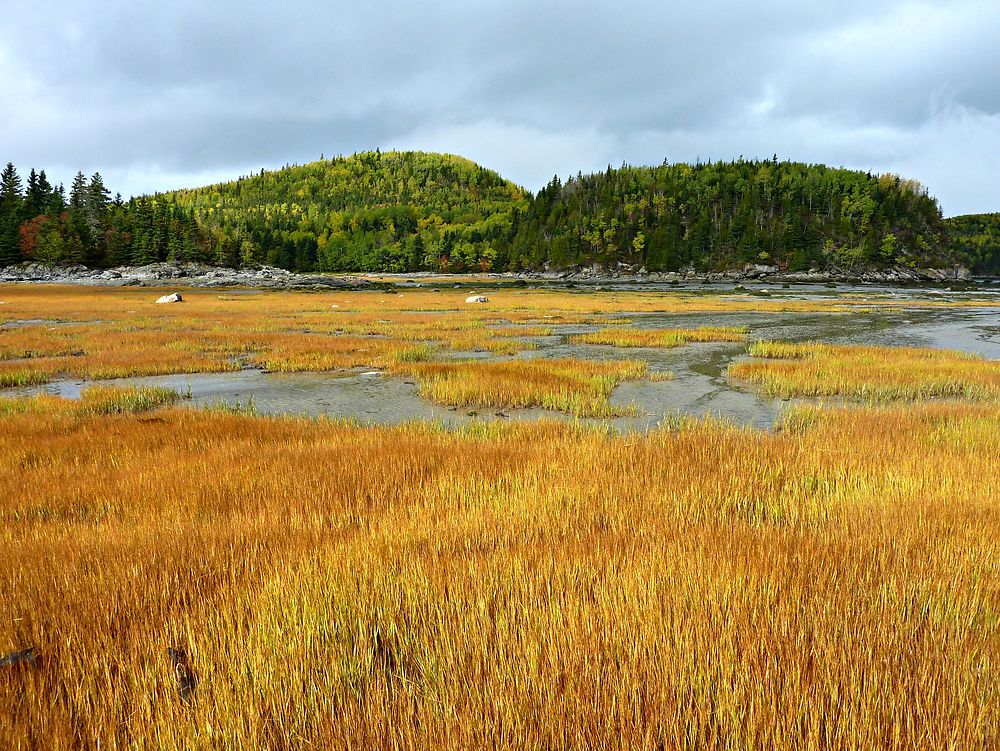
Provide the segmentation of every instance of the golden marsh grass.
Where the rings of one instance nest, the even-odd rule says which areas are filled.
[[[642,378],[649,375],[648,365],[638,361],[595,361],[564,358],[556,360],[520,360],[476,362],[426,362],[397,366],[396,370],[417,378],[422,396],[444,405],[511,409],[533,407],[562,411],[578,417],[610,417],[636,414],[635,408],[612,405],[607,401],[614,387],[623,381]]]
[[[662,348],[676,347],[691,343],[722,342],[741,342],[746,340],[747,332],[746,327],[721,327],[710,326],[691,329],[640,329],[610,328],[571,336],[570,341],[577,343],[607,345],[623,348],[657,347]]]
[[[563,424],[486,424],[455,434],[421,424],[377,429],[301,419],[263,419],[176,409],[130,414],[85,414],[71,404],[47,397],[0,413],[0,651],[37,647],[39,663],[0,669],[0,736],[6,748],[516,748],[833,749],[993,748],[1000,742],[1000,474],[1000,410],[994,405],[914,405],[896,409],[799,410],[773,435],[694,421],[677,430],[625,437]],[[196,684],[186,699],[181,696],[167,647],[184,649]]]
[[[389,366],[407,345],[432,345],[444,352],[476,350],[511,355],[534,346],[522,337],[547,335],[553,325],[567,322],[622,326],[625,313],[814,312],[839,313],[868,310],[871,300],[846,296],[828,300],[764,300],[729,296],[666,292],[615,292],[591,294],[543,290],[503,290],[489,293],[489,304],[470,306],[464,303],[465,291],[417,289],[395,294],[386,291],[240,294],[202,290],[182,290],[186,302],[175,305],[154,305],[158,290],[3,285],[0,322],[38,320],[37,324],[0,329],[0,387],[42,382],[62,376],[93,379],[192,372],[217,372],[237,369],[248,363],[276,370],[317,370]],[[879,301],[881,307],[992,306],[989,301]],[[612,334],[601,335],[622,342],[651,334]]]
[[[842,396],[871,401],[911,400],[937,398],[954,398],[978,400],[994,400],[1000,397],[1000,363],[969,354],[946,350],[898,347],[840,346],[813,342],[796,344],[762,341],[751,344],[749,351],[753,357],[763,359],[733,363],[729,367],[729,377],[755,384],[768,395],[786,398],[798,396]]]
[[[583,424],[483,422],[453,433],[427,423],[369,429],[327,420],[249,417],[253,404],[205,411],[175,408],[176,394],[165,390],[90,388],[79,401],[0,398],[0,656],[35,646],[38,662],[0,666],[0,747],[57,749],[324,748],[968,749],[1000,746],[1000,473],[1000,406],[990,401],[788,411],[772,434],[688,418],[646,435],[619,435]],[[454,350],[518,351],[562,322],[612,326],[603,337],[632,336],[623,314],[746,311],[844,312],[863,310],[868,301],[786,301],[649,293],[490,292],[486,306],[464,306],[464,292],[190,293],[179,306],[152,306],[160,291],[0,287],[4,320],[40,319],[41,323],[0,329],[0,381],[223,370],[255,365],[274,371],[375,367],[418,381],[422,393],[440,403],[498,409],[534,405],[581,415],[617,415],[607,396],[622,379],[655,377],[644,362],[560,360],[447,361]],[[757,343],[753,361],[729,369],[760,367],[760,387],[894,398],[996,398],[995,363],[947,352]],[[966,384],[943,394],[939,382]]]

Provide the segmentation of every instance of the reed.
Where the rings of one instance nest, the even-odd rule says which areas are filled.
[[[693,329],[653,329],[609,328],[572,336],[570,340],[577,343],[607,345],[623,348],[634,348],[647,347],[670,348],[696,342],[744,342],[749,331],[744,327],[701,327]]]
[[[37,321],[33,324],[0,328],[0,387],[35,384],[60,377],[91,379],[197,372],[222,372],[250,365],[278,371],[326,370],[359,367],[387,368],[406,347],[428,345],[446,352],[481,351],[510,356],[534,347],[526,337],[547,335],[559,323],[589,323],[610,328],[587,337],[621,346],[665,346],[678,343],[671,334],[639,334],[628,328],[612,334],[630,313],[757,312],[853,312],[871,309],[873,300],[846,296],[830,300],[752,300],[747,298],[686,293],[610,293],[597,296],[545,290],[506,290],[489,293],[490,302],[480,306],[466,306],[463,292],[419,289],[396,294],[379,291],[317,293],[269,292],[247,296],[184,289],[185,303],[168,306],[154,305],[155,293],[149,290],[76,287],[4,286],[3,321]],[[910,307],[994,306],[988,299],[963,302],[905,301]],[[878,299],[879,306],[903,305],[902,301]]]
[[[945,398],[977,400],[994,400],[1000,397],[1000,362],[986,360],[978,356],[948,350],[896,347],[840,346],[812,342],[795,344],[763,341],[750,344],[749,352],[753,357],[766,359],[733,363],[728,369],[731,378],[752,383],[771,396],[786,398],[798,396],[844,396],[873,402]]]
[[[635,407],[610,405],[608,399],[614,387],[623,381],[645,377],[648,373],[648,365],[637,361],[603,361],[564,359],[555,360],[532,360],[417,363],[409,366],[400,365],[397,370],[418,380],[421,395],[442,405],[499,408],[521,408],[536,407],[561,411],[580,417],[609,417],[635,414]]]
[[[94,386],[84,390],[78,403],[74,405],[81,414],[94,415],[132,414],[151,410],[174,403],[180,399],[180,395],[174,390],[160,387],[133,387],[123,388],[99,386]]]
[[[649,435],[620,437],[579,425],[492,423],[453,433],[428,425],[364,428],[321,420],[256,418],[175,408],[134,414],[82,414],[74,404],[47,396],[0,415],[0,652],[37,647],[38,663],[0,669],[0,738],[6,748],[522,748],[823,749],[992,748],[1000,742],[1000,593],[998,587],[1000,409],[994,404],[916,404],[898,408],[800,411],[795,428],[768,434],[690,419]],[[183,683],[174,665],[178,650],[185,655]]]
[[[168,390],[87,389],[81,400],[0,397],[0,658],[35,647],[36,660],[0,665],[0,747],[60,749],[389,748],[952,749],[1000,747],[1000,516],[998,363],[947,352],[764,342],[750,346],[755,359],[729,370],[777,394],[832,394],[913,404],[789,409],[773,434],[677,416],[649,435],[622,435],[584,423],[483,421],[453,432],[431,423],[374,428],[327,420],[255,417],[253,403],[181,410]],[[283,371],[372,366],[417,379],[422,393],[441,403],[482,408],[538,407],[606,417],[623,413],[607,399],[622,379],[667,377],[639,362],[563,360],[437,361],[457,349],[521,350],[519,337],[566,322],[606,325],[622,313],[810,310],[829,313],[863,310],[871,300],[787,301],[690,295],[501,291],[473,310],[449,291],[234,295],[194,292],[180,306],[152,306],[150,290],[3,287],[5,320],[66,321],[0,329],[0,382],[231,369],[251,364]]]

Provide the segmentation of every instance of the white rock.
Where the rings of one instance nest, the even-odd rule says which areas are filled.
[[[484,303],[488,302],[488,298],[484,296],[480,295],[472,295],[466,298],[465,302],[469,304],[476,303]]]
[[[169,295],[165,295],[156,300],[156,304],[170,303],[183,302],[182,296],[178,293],[174,293]]]

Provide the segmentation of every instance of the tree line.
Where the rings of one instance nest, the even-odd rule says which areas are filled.
[[[1000,276],[1000,213],[958,216],[944,220],[954,248],[965,260],[974,274]]]
[[[785,269],[943,266],[971,259],[997,258],[989,232],[967,232],[953,245],[937,202],[920,183],[898,177],[772,159],[620,168],[550,182],[535,195],[466,159],[446,154],[373,151],[246,175],[228,183],[131,199],[111,198],[99,174],[76,176],[68,194],[32,169],[25,186],[10,163],[0,180],[0,265],[26,260],[106,266],[178,259],[228,265],[270,264],[297,271],[492,271],[625,264],[654,271],[693,268],[710,272],[756,262]]]
[[[771,160],[662,165],[655,167],[623,167],[589,175],[580,174],[564,183],[555,178],[539,192],[522,219],[506,253],[506,261],[513,268],[530,268],[547,263],[553,266],[626,263],[661,271],[693,267],[705,271],[727,269],[750,263],[776,266],[788,270],[835,267],[845,269],[948,264],[952,257],[939,206],[920,183],[898,177],[784,161]]]
[[[201,230],[193,212],[162,196],[145,196],[123,201],[119,193],[112,198],[100,174],[95,172],[88,180],[81,172],[75,176],[67,196],[63,185],[51,185],[44,170],[31,170],[24,183],[12,163],[8,163],[0,175],[0,267],[24,261],[34,261],[51,265],[84,265],[92,267],[145,264],[161,260],[213,260],[215,256],[210,240]]]
[[[511,237],[520,214],[526,209],[530,196],[525,190],[465,158],[441,154],[374,151],[298,165],[239,178],[233,182],[170,194],[180,206],[193,210],[215,245],[229,247],[233,262],[269,264],[297,270],[348,271],[486,271],[503,266],[497,264],[496,252]]]

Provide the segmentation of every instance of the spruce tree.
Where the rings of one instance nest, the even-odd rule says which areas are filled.
[[[110,193],[105,186],[99,172],[95,172],[90,179],[85,196],[85,215],[88,235],[91,241],[87,256],[87,265],[98,266],[103,265],[106,261],[107,245],[106,238],[109,222],[108,208],[111,202]]]
[[[56,190],[49,182],[44,169],[38,173],[38,190],[42,198],[41,205],[43,210],[39,213],[54,217],[59,215],[64,208],[63,203]]]
[[[89,258],[94,241],[94,236],[91,231],[91,223],[88,216],[88,204],[89,200],[87,180],[82,172],[78,172],[74,178],[70,189],[69,210],[71,225],[75,235],[79,240],[79,244],[75,246],[74,251],[71,255],[74,262],[84,263]]]
[[[22,209],[22,220],[24,221],[32,219],[39,215],[44,213],[44,208],[47,197],[41,188],[40,177],[33,167],[29,174],[26,191],[25,198]]]
[[[78,172],[75,177],[71,185],[69,205],[71,209],[78,210],[82,212],[86,204],[87,198],[87,183],[86,178],[82,172]]]
[[[19,240],[19,230],[23,199],[21,181],[13,164],[9,162],[0,175],[0,268],[20,261]]]
[[[22,197],[22,184],[19,176],[13,163],[9,162],[0,175],[0,201],[6,207],[20,201]]]

